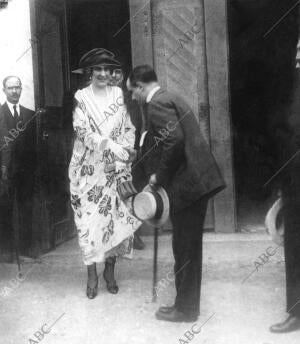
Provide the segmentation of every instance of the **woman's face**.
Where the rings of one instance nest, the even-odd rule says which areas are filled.
[[[107,66],[100,66],[102,65],[94,67],[93,66],[92,75],[92,82],[95,87],[104,87],[108,85],[110,81],[111,76],[111,72],[109,67]]]

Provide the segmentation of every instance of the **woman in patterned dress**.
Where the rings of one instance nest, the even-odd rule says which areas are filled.
[[[135,131],[124,104],[122,90],[118,87],[110,85],[113,69],[121,66],[112,53],[104,49],[94,49],[82,57],[79,64],[79,69],[73,72],[81,72],[91,71],[91,81],[90,85],[76,92],[73,116],[73,125],[76,136],[69,171],[71,202],[74,212],[75,221],[78,232],[79,244],[82,251],[84,264],[87,265],[88,277],[86,295],[91,299],[97,295],[98,281],[96,262],[106,262],[103,276],[106,282],[108,291],[115,294],[118,290],[114,275],[114,269],[116,257],[125,255],[130,257],[132,253],[132,243],[134,231],[140,226],[140,221],[133,216],[128,201],[118,192],[122,183],[132,181],[130,159],[134,143]]]

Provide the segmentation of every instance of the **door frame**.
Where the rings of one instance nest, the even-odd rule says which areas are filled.
[[[62,86],[64,91],[70,91],[70,75],[69,60],[68,43],[67,24],[66,1],[64,0],[53,2],[45,7],[40,0],[30,0],[30,13],[31,35],[32,38],[30,42],[32,51],[33,75],[35,109],[43,109],[45,105],[44,79],[43,72],[43,55],[41,45],[36,37],[39,38],[38,28],[39,12],[41,7],[48,12],[55,15],[59,18],[59,23],[62,64]],[[34,247],[37,255],[52,250],[60,243],[64,241],[62,233],[70,226],[74,227],[73,221],[73,217],[68,214],[67,218],[59,221],[56,224],[51,217],[50,205],[47,192],[44,187],[41,164],[42,160],[43,146],[42,121],[39,115],[36,119],[37,123],[37,156],[38,164],[35,179],[34,212],[33,225]]]
[[[211,149],[218,163],[228,187],[213,199],[214,230],[217,232],[233,232],[237,231],[236,211],[236,205],[234,185],[233,159],[232,136],[232,129],[230,113],[229,78],[229,53],[227,19],[227,0],[221,4],[219,0],[199,0],[199,8],[203,8],[204,24],[203,30],[204,30],[206,54],[207,74],[209,108],[209,132]],[[153,27],[154,18],[153,13],[153,9],[159,0],[150,0],[143,5],[140,0],[129,0],[131,33],[132,43],[132,63],[134,67],[140,64],[148,64],[155,67],[153,37],[155,34]],[[141,41],[141,37],[143,37],[143,48],[138,44],[134,44]]]

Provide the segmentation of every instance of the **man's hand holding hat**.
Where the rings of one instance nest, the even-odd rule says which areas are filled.
[[[156,174],[152,174],[149,179],[149,185],[154,188],[157,188],[158,186]]]

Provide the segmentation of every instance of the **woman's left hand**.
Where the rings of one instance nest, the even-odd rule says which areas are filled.
[[[122,171],[123,170],[127,167],[127,164],[123,162],[119,161],[116,161],[115,164],[115,171],[118,172]]]
[[[127,163],[131,163],[135,161],[137,156],[137,154],[136,150],[132,148],[124,147],[124,149],[128,154],[128,158],[126,159],[121,160],[120,158],[116,157],[116,161],[126,162]]]
[[[136,159],[137,155],[137,151],[135,149],[131,148],[125,147],[126,151],[128,152],[129,156],[128,162],[134,162]]]

